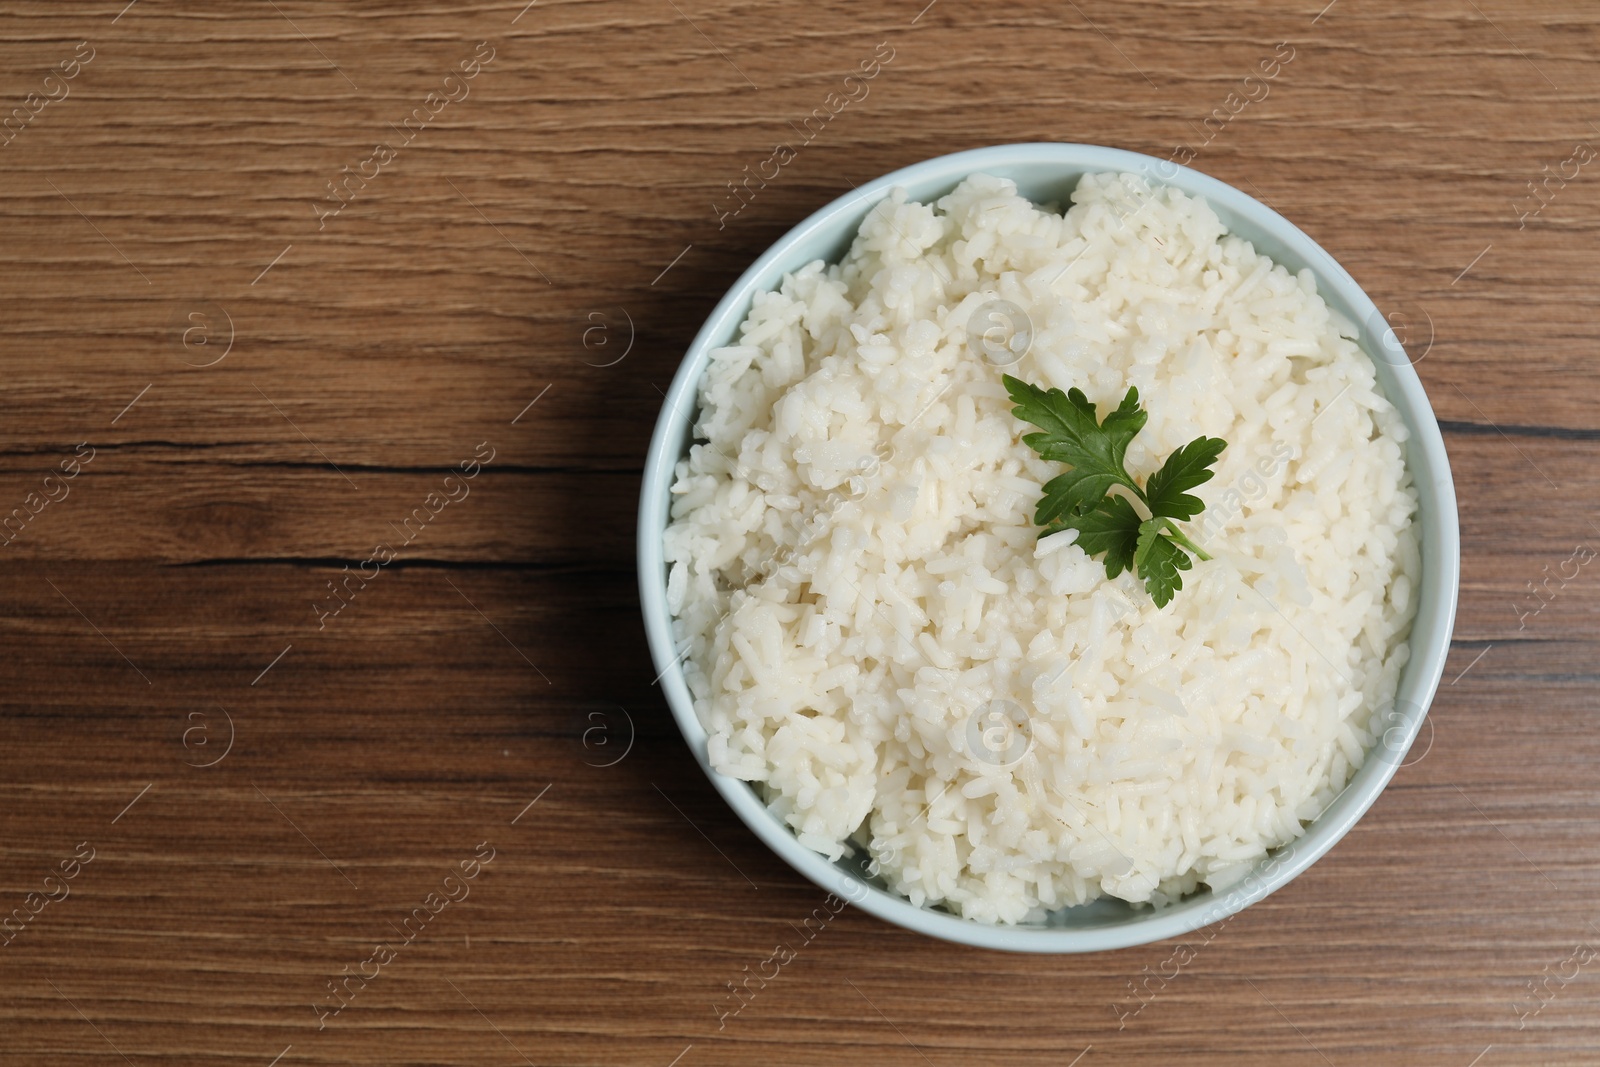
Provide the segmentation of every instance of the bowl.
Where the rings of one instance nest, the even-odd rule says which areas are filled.
[[[1449,652],[1459,581],[1459,535],[1456,502],[1443,440],[1423,387],[1394,330],[1354,279],[1310,237],[1270,208],[1221,181],[1172,162],[1129,151],[1079,144],[1037,143],[995,146],[938,157],[885,175],[832,202],[796,226],[755,261],[722,298],[692,342],[668,392],[651,441],[643,480],[638,529],[638,561],[643,617],[659,683],[685,740],[714,786],[748,827],[773,851],[818,886],[893,924],[953,942],[1000,950],[1062,954],[1117,949],[1179,936],[1232,915],[1285,885],[1331,849],[1370,807],[1398,769],[1420,728]],[[1206,888],[1164,908],[1135,907],[1110,898],[1058,910],[1037,924],[995,926],[914,905],[870,880],[859,859],[834,862],[800,844],[790,829],[769,811],[750,784],[715,772],[707,759],[707,733],[696,716],[674,641],[667,603],[663,540],[675,463],[686,453],[710,350],[732,342],[757,293],[775,288],[784,274],[814,260],[840,261],[869,210],[897,185],[916,201],[936,200],[976,171],[1009,178],[1030,201],[1065,204],[1082,174],[1103,171],[1132,172],[1207,200],[1228,230],[1292,271],[1310,268],[1321,295],[1333,309],[1362,326],[1360,344],[1375,363],[1379,385],[1411,431],[1405,454],[1418,494],[1422,571],[1410,653],[1383,736],[1346,788],[1294,841],[1269,853],[1248,874],[1225,889]]]

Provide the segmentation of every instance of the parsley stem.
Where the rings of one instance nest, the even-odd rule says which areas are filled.
[[[1196,544],[1182,533],[1171,519],[1165,519],[1165,527],[1174,540],[1191,551],[1202,561],[1211,561],[1212,557]]]

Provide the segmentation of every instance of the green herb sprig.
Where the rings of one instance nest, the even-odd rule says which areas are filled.
[[[1034,521],[1045,528],[1040,537],[1069,529],[1079,530],[1078,545],[1092,557],[1103,553],[1108,579],[1128,570],[1140,577],[1157,607],[1165,607],[1182,585],[1180,571],[1192,569],[1191,552],[1204,561],[1212,558],[1175,525],[1204,511],[1204,502],[1187,492],[1215,476],[1210,468],[1227,445],[1224,440],[1200,436],[1178,450],[1141,486],[1124,468],[1127,446],[1148,421],[1132,386],[1118,407],[1097,421],[1096,408],[1078,388],[1045,390],[1006,374],[1003,381],[1015,406],[1013,415],[1043,430],[1022,439],[1044,459],[1069,464],[1071,469],[1045,483]],[[1109,492],[1118,484],[1130,491],[1149,514],[1143,517],[1127,497]]]

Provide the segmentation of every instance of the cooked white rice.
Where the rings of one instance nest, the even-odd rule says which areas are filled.
[[[1296,277],[1225,230],[1206,202],[1120,174],[1083,177],[1065,215],[1019,197],[1012,182],[978,174],[930,207],[895,194],[871,211],[842,265],[811,263],[756,299],[736,345],[715,350],[701,388],[697,442],[678,466],[666,546],[669,603],[714,767],[754,784],[805,845],[834,859],[864,848],[886,885],[913,901],[988,922],[1021,922],[1104,895],[1160,904],[1204,884],[1227,886],[1270,849],[1293,839],[1339,792],[1375,742],[1404,664],[1419,568],[1413,487],[1401,453],[1407,430],[1378,388],[1353,326],[1326,307],[1308,270]],[[1171,604],[1160,610],[1130,573],[1113,580],[1064,533],[1040,541],[1032,519],[1042,483],[1065,469],[1029,449],[1001,382],[1002,369],[1037,385],[1082,389],[1105,411],[1136,385],[1150,419],[1128,450],[1128,470],[1142,480],[1173,451],[1201,434],[1227,440],[1215,479],[1197,491],[1209,509],[1184,528],[1216,558],[1195,564]],[[1034,328],[1030,352],[1004,369],[974,354],[966,330],[976,308],[999,297],[1025,310]],[[974,744],[973,716],[1000,708],[1026,724],[1009,742]]]

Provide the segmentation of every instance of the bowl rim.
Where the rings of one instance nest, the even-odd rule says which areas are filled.
[[[1411,431],[1406,456],[1419,497],[1417,522],[1422,550],[1412,641],[1428,613],[1435,639],[1425,648],[1413,647],[1400,684],[1413,695],[1393,743],[1395,759],[1369,759],[1299,838],[1271,852],[1241,881],[1223,890],[1209,890],[1113,924],[1084,928],[988,924],[925,908],[866,882],[801,844],[790,829],[767,810],[749,783],[720,774],[709,763],[706,731],[697,718],[672,636],[662,538],[669,516],[669,489],[697,404],[696,393],[712,348],[734,334],[769,271],[801,245],[901,185],[947,181],[952,185],[972,173],[1030,165],[1058,165],[1079,175],[1093,171],[1141,171],[1242,218],[1288,247],[1313,273],[1325,299],[1333,292],[1366,323],[1387,322],[1355,279],[1311,237],[1267,205],[1216,178],[1158,157],[1104,146],[1057,142],[994,145],[935,157],[885,174],[828,203],[787,232],[745,270],[716,305],[685,352],[654,426],[642,481],[638,525],[638,577],[648,646],[672,715],[703,772],[745,825],[774,852],[808,880],[885,921],[947,941],[985,948],[1020,952],[1073,953],[1120,949],[1180,936],[1237,913],[1288,883],[1329,851],[1376,801],[1415,739],[1439,683],[1451,644],[1459,587],[1459,532],[1457,506],[1442,435],[1420,379],[1392,330],[1375,338],[1364,328],[1361,346],[1378,367],[1380,385]]]

